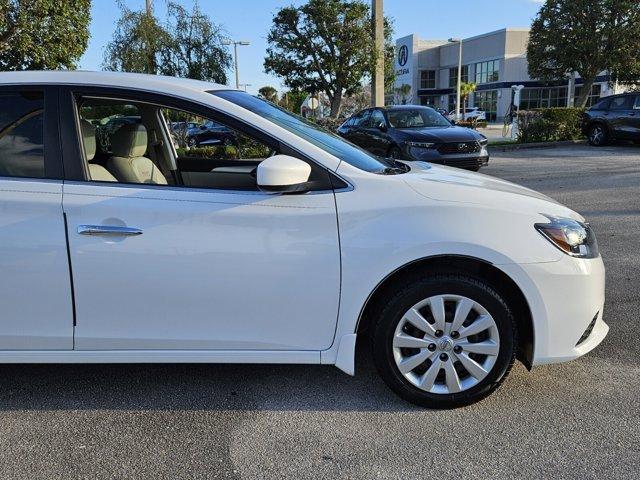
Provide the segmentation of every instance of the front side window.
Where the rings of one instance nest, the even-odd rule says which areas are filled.
[[[237,105],[265,119],[294,134],[308,142],[324,150],[338,159],[364,171],[379,173],[387,171],[393,165],[381,158],[375,156],[344,140],[337,135],[326,130],[321,127],[272,104],[243,92],[228,90],[208,92]]]
[[[371,114],[371,110],[367,110],[360,113],[359,113],[355,119],[353,126],[356,127],[364,127],[368,126],[369,119]]]
[[[436,111],[431,108],[418,108],[414,109],[399,109],[395,110],[391,109],[387,113],[390,125],[394,128],[415,128],[438,127],[448,127],[452,125],[441,115]]]
[[[386,125],[386,121],[383,113],[379,110],[373,110],[370,117],[369,126],[372,128],[378,128],[382,123],[382,125]]]
[[[635,97],[631,96],[624,96],[622,97],[617,97],[612,100],[609,109],[612,110],[631,110],[635,102]]]
[[[15,177],[45,178],[44,154],[44,97],[42,92],[0,93],[0,176]]]
[[[133,184],[170,185],[197,188],[211,188],[229,190],[257,190],[255,171],[260,162],[272,155],[279,153],[276,148],[218,121],[185,111],[154,104],[120,100],[88,98],[78,101],[79,132],[81,136],[85,163],[89,181],[126,183]],[[170,143],[164,142],[162,138],[168,138]]]

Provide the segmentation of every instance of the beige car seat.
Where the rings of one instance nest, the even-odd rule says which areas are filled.
[[[88,164],[90,179],[96,181],[117,182],[117,179],[112,175],[103,166],[90,162],[94,159],[96,151],[96,133],[95,128],[91,123],[86,120],[81,120],[80,124],[86,160]]]
[[[143,124],[125,124],[111,135],[111,143],[113,156],[107,161],[107,168],[120,182],[131,183],[159,184],[166,185],[167,181],[161,171],[150,159],[143,156],[147,149],[147,131]]]

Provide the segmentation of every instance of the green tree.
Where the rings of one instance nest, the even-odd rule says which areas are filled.
[[[103,68],[107,70],[153,74],[159,74],[164,49],[171,43],[170,35],[151,12],[145,10],[141,11],[134,11],[128,8],[122,1],[118,0],[118,4],[121,10],[121,16],[116,25],[115,31],[112,39],[105,48]]]
[[[407,103],[409,95],[410,95],[412,87],[408,84],[402,84],[401,86],[396,88],[395,90],[396,94],[400,97],[400,103],[403,104],[403,105]]]
[[[637,43],[640,36],[640,3],[636,0],[547,0],[540,10],[533,22],[527,51],[530,76],[546,81],[558,80],[577,72],[583,80],[583,86],[577,106],[585,107],[592,86],[600,72],[607,71],[611,72],[613,78],[620,81],[636,83],[640,77],[640,57],[637,53]]]
[[[471,93],[475,92],[478,86],[474,83],[461,82],[460,87],[460,92],[461,108],[462,118],[464,118],[464,113],[466,109],[467,101]]]
[[[281,98],[280,102],[280,106],[294,113],[299,115],[302,105],[308,96],[307,92],[303,92],[298,90],[291,90],[284,93]]]
[[[163,52],[162,56],[161,73],[168,75],[210,81],[222,84],[227,84],[227,71],[231,66],[232,59],[227,47],[222,44],[225,39],[224,32],[220,26],[213,23],[209,17],[201,11],[198,2],[195,3],[191,12],[174,2],[168,2],[168,16],[167,31],[169,39],[169,46]]]
[[[260,88],[258,92],[259,96],[268,101],[273,103],[277,103],[278,97],[278,93],[276,89],[274,87],[270,86],[265,86],[261,88]]]
[[[122,14],[117,24],[112,41],[106,46],[103,67],[108,70],[167,75],[223,83],[227,83],[227,70],[231,65],[231,57],[227,47],[223,45],[224,31],[201,11],[197,2],[191,12],[173,1],[168,2],[167,20],[164,25],[149,11],[133,11],[119,1]]]
[[[335,117],[339,115],[343,97],[357,92],[364,78],[369,77],[374,67],[377,55],[385,54],[389,55],[392,49],[386,48],[384,52],[376,52],[372,35],[370,6],[360,0],[310,0],[305,4],[299,7],[292,6],[283,8],[274,16],[273,24],[267,38],[269,44],[264,64],[266,72],[275,74],[284,79],[284,83],[292,89],[315,93],[322,92],[326,94],[331,104],[331,116]],[[392,43],[392,31],[391,22],[386,20],[385,32],[388,44]]]
[[[0,0],[0,70],[44,70],[65,68],[72,69],[76,67],[76,63],[87,48],[88,44],[91,0]]]

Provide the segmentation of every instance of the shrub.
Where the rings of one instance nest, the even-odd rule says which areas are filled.
[[[324,118],[316,119],[310,118],[309,120],[313,121],[322,127],[332,132],[336,132],[339,127],[346,121],[346,118],[341,118],[328,117]]]
[[[580,108],[546,108],[526,111],[520,111],[518,114],[518,141],[522,143],[545,142],[575,140],[582,138],[581,121],[584,110]]]

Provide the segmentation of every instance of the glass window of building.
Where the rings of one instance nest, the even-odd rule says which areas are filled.
[[[422,70],[420,73],[420,89],[432,89],[436,88],[436,70]]]
[[[587,100],[587,104],[586,107],[591,107],[600,99],[602,87],[601,84],[594,84],[592,88]],[[582,92],[583,86],[576,86],[575,91],[574,105],[578,106],[578,100]]]
[[[458,67],[454,67],[449,69],[449,88],[457,88],[458,74]],[[461,81],[465,83],[469,82],[469,65],[463,65],[462,70]]]
[[[493,60],[491,61],[483,62],[475,64],[475,84],[481,84],[499,81],[499,76],[500,60]]]
[[[474,105],[482,110],[486,112],[486,117],[488,121],[496,121],[497,117],[497,112],[498,94],[497,90],[492,90],[488,91],[481,91],[475,92],[474,97]]]
[[[420,105],[427,106],[432,106],[432,107],[436,105],[439,97],[436,95],[427,95],[425,96],[420,96]]]
[[[567,87],[550,87],[548,88],[525,88],[521,93],[520,109],[525,110],[554,107],[567,107]]]

